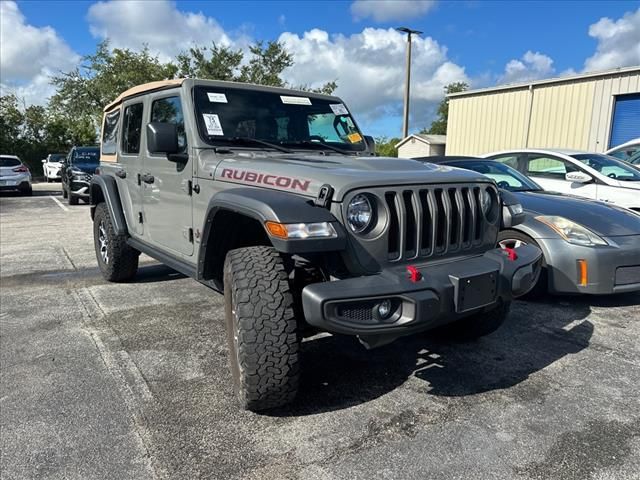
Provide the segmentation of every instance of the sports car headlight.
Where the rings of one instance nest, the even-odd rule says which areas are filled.
[[[347,222],[352,231],[356,233],[362,233],[368,228],[372,221],[373,217],[373,209],[370,201],[365,194],[357,194],[350,202],[347,208]]]
[[[536,216],[536,220],[546,224],[554,230],[565,240],[573,244],[585,246],[598,246],[609,245],[606,241],[596,234],[579,224],[560,216]]]

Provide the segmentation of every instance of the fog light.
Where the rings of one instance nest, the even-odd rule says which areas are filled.
[[[392,304],[390,300],[385,300],[380,303],[379,303],[377,307],[378,313],[381,319],[387,319],[390,315],[392,312]]]

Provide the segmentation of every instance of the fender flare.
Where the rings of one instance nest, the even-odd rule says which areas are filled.
[[[241,187],[225,190],[213,196],[209,202],[202,229],[202,241],[199,246],[198,263],[198,277],[200,278],[205,267],[207,246],[216,236],[215,223],[216,216],[219,212],[226,211],[240,214],[258,221],[264,227],[265,221],[272,221],[285,224],[296,223],[308,223],[331,222],[338,235],[334,238],[302,239],[286,240],[269,236],[271,243],[279,252],[289,254],[302,253],[334,252],[346,249],[347,234],[343,227],[330,211],[325,208],[314,205],[313,200],[291,193],[262,189]]]
[[[110,213],[114,228],[117,235],[128,235],[128,231],[124,214],[115,179],[109,176],[99,175],[94,175],[91,180],[90,185],[90,194],[91,216],[93,220],[95,210],[95,206],[103,199]]]

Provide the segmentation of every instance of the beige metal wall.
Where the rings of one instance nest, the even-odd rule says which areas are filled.
[[[431,145],[416,139],[412,138],[398,148],[398,158],[416,158],[437,155],[444,155],[444,145]]]
[[[504,149],[531,147],[548,147],[571,148],[601,152],[607,150],[615,95],[640,92],[640,68],[634,71],[604,76],[571,80],[563,82],[520,87],[516,89],[502,90],[450,98],[446,151],[447,155],[476,155]]]

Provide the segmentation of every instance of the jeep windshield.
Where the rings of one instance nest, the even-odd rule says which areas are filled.
[[[288,95],[266,91],[237,88],[219,88],[199,86],[194,88],[194,100],[199,133],[205,142],[218,147],[271,148],[276,150],[299,149],[332,151],[348,154],[355,154],[366,151],[364,139],[344,104],[334,100],[305,96],[304,92],[292,92]]]

